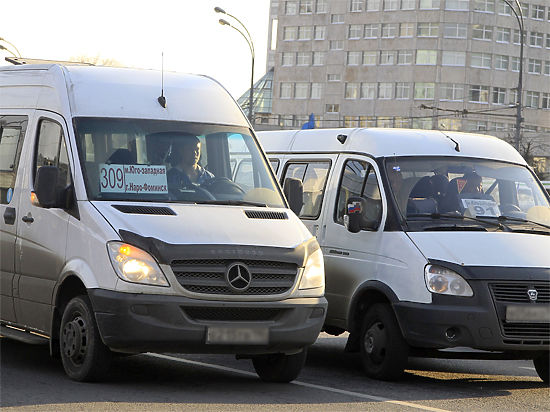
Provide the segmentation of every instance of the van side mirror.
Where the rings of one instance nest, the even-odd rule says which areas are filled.
[[[291,210],[298,216],[303,206],[303,185],[301,180],[296,178],[286,178],[284,182],[284,186],[283,191],[286,198],[289,204]]]
[[[60,207],[58,199],[58,194],[57,185],[59,174],[59,169],[54,166],[43,166],[38,169],[35,180],[34,191],[41,207],[48,208],[53,208]]]
[[[347,212],[344,216],[344,224],[347,230],[352,233],[358,233],[361,229],[361,224],[363,208],[362,205],[362,199],[358,197],[350,197],[347,202],[346,207]]]

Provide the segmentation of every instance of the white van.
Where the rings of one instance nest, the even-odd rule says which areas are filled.
[[[548,195],[520,155],[508,144],[494,137],[453,132],[391,129],[322,129],[315,130],[259,132],[259,139],[281,181],[297,178],[303,182],[303,205],[299,216],[320,243],[325,258],[326,294],[329,305],[324,331],[334,334],[350,331],[347,350],[360,352],[368,376],[383,379],[396,379],[402,374],[408,356],[514,358],[532,359],[541,378],[548,383],[550,338],[550,211]],[[458,347],[475,348],[486,352],[458,351]]]
[[[223,87],[209,77],[164,73],[164,90],[161,96],[161,73],[155,71],[51,64],[0,67],[0,123],[1,335],[29,342],[49,341],[52,356],[60,356],[67,374],[75,380],[98,380],[108,368],[113,352],[132,353],[151,351],[230,353],[252,359],[259,376],[266,381],[290,381],[298,375],[306,355],[305,348],[314,342],[322,326],[325,314],[323,258],[317,242],[289,208],[242,111]],[[231,180],[234,156],[251,164],[242,181]]]

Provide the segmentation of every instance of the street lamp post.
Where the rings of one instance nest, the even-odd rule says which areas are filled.
[[[521,133],[522,113],[521,114],[522,106],[522,94],[523,60],[524,38],[524,33],[523,14],[521,6],[519,0],[515,0],[515,4],[518,7],[519,15],[518,14],[509,0],[502,0],[509,6],[511,10],[514,14],[518,22],[520,30],[520,55],[519,76],[517,90],[518,94],[516,106],[516,119],[515,142],[515,146],[516,150],[520,150]]]
[[[21,57],[21,55],[19,51],[16,46],[12,43],[1,37],[0,38],[0,42],[3,42],[7,44],[14,49],[16,53],[15,53],[10,49],[2,45],[0,45],[0,50],[5,50],[9,52],[14,56],[17,57]]]
[[[243,37],[246,41],[250,49],[252,58],[251,71],[250,85],[249,96],[249,104],[248,113],[249,121],[254,125],[253,112],[253,92],[254,82],[253,84],[254,68],[255,52],[253,42],[250,34],[247,29],[241,21],[236,17],[228,13],[220,7],[214,7],[214,12],[224,14],[236,20],[242,27],[246,33],[246,35],[238,28],[232,25],[224,19],[219,19],[219,23],[230,27],[239,32]]]

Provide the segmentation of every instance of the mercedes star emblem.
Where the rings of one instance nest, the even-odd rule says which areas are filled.
[[[226,271],[226,279],[230,288],[236,292],[243,292],[249,288],[252,280],[252,276],[247,266],[243,263],[239,262],[236,262],[230,265],[229,265]]]

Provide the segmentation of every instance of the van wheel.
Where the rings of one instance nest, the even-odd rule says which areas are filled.
[[[63,367],[67,375],[72,379],[78,381],[93,381],[100,380],[108,370],[111,362],[111,353],[101,340],[90,301],[87,296],[78,296],[69,301],[64,310],[61,322],[59,337],[60,341],[60,350]]]
[[[540,377],[544,383],[549,384],[550,382],[550,357],[548,352],[534,359],[533,362],[535,369]]]
[[[304,366],[307,354],[307,350],[305,347],[301,352],[291,355],[281,354],[283,353],[256,356],[252,358],[253,365],[256,372],[258,374],[262,381],[269,382],[287,383],[297,378],[303,366]]]
[[[407,363],[409,348],[401,333],[395,316],[389,304],[379,303],[370,307],[365,314],[361,330],[360,341],[360,349],[363,366],[366,373],[369,377],[382,380],[397,380],[402,376]]]

